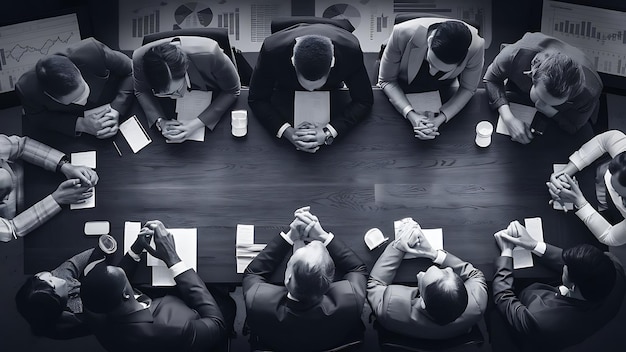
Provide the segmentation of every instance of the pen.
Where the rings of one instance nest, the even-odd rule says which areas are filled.
[[[113,144],[119,156],[122,157],[122,154],[117,145],[115,141],[113,141]]]

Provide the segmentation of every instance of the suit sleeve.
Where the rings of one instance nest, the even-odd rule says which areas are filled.
[[[340,271],[345,271],[346,273],[342,279],[347,281],[351,284],[355,298],[357,301],[357,305],[362,311],[366,296],[367,270],[365,263],[346,245],[335,237],[326,247],[335,264],[335,267]]]
[[[278,235],[271,241],[267,245],[252,261],[244,271],[242,287],[245,296],[256,284],[268,282],[271,276],[280,265],[284,259],[292,250],[292,246],[283,239],[282,236]]]
[[[367,298],[372,310],[377,317],[381,316],[383,308],[384,295],[389,285],[391,285],[404,256],[403,252],[393,247],[393,243],[389,243],[382,255],[377,260],[370,274],[367,284]]]
[[[62,277],[70,277],[78,280],[82,274],[85,268],[90,261],[94,249],[88,249],[74,256],[63,263],[52,271],[55,276]]]
[[[474,297],[482,313],[484,313],[486,309],[488,297],[487,288],[487,283],[484,274],[470,263],[462,260],[448,252],[441,266],[442,267],[450,267],[463,281],[470,296]]]
[[[188,321],[184,329],[184,345],[180,350],[203,351],[209,350],[227,336],[227,331],[226,325],[221,312],[215,300],[198,275],[192,268],[175,277],[176,285],[182,298],[188,307],[196,311],[199,315],[199,319]]]
[[[519,333],[527,337],[536,335],[538,328],[537,322],[535,318],[525,305],[521,303],[514,291],[513,280],[514,282],[513,271],[513,259],[510,257],[499,256],[495,261],[496,270],[493,281],[493,288],[494,302],[498,310],[512,328]]]
[[[358,53],[353,53],[351,58],[348,61],[349,65],[356,66],[356,69],[350,72],[348,76],[344,78],[344,82],[349,90],[351,101],[338,116],[331,117],[330,123],[337,132],[339,136],[347,132],[355,125],[365,118],[370,113],[373,103],[373,95],[371,85],[369,79],[363,60],[363,54],[359,47]]]
[[[517,51],[514,44],[506,46],[496,57],[487,69],[483,79],[488,96],[490,105],[493,110],[498,109],[500,106],[509,104],[506,94],[505,81],[510,74],[511,70],[514,70],[513,63]]]
[[[118,92],[115,98],[110,104],[112,108],[118,111],[123,116],[129,109],[133,102],[134,88],[133,90],[132,60],[127,56],[119,51],[115,51],[103,44],[94,40],[95,42],[101,49],[103,54],[105,66],[109,71],[110,76],[114,77],[119,81]]]
[[[259,54],[257,62],[252,74],[249,89],[248,103],[255,116],[259,121],[272,135],[276,135],[281,127],[286,123],[292,123],[293,117],[289,118],[281,114],[272,104],[271,100],[274,90],[276,81],[272,69],[274,64],[274,59],[271,51],[267,50],[264,42]]]
[[[387,96],[390,102],[399,113],[404,116],[403,111],[411,106],[405,94],[398,83],[398,77],[403,53],[399,42],[400,30],[393,30],[389,38],[381,59],[378,76],[378,85]],[[410,63],[416,65],[422,63]]]
[[[218,96],[213,95],[213,102],[197,117],[212,131],[221,118],[236,101],[240,93],[240,81],[236,69],[231,60],[227,57],[219,46],[215,45],[214,50],[206,56],[206,60],[211,60],[214,62],[209,66],[213,68],[209,74],[213,76],[213,80],[219,85],[220,93]]]
[[[157,119],[160,117],[165,119],[172,118],[172,116],[166,117],[164,112],[157,98],[152,94],[152,90],[146,78],[143,67],[143,56],[149,48],[150,44],[138,48],[134,51],[132,56],[133,78],[135,95],[145,115],[150,127],[153,126]]]

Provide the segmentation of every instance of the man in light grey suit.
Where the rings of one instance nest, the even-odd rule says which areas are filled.
[[[442,250],[434,250],[424,236],[417,223],[410,221],[401,228],[398,239],[388,245],[385,251],[377,261],[369,277],[367,289],[368,301],[379,323],[388,330],[412,337],[426,339],[446,339],[469,332],[485,312],[487,304],[487,283],[482,272],[453,255]],[[406,256],[428,258],[439,266],[432,265],[425,272],[417,273],[417,287],[411,287],[391,284],[402,261]]]
[[[382,88],[397,111],[410,121],[418,139],[434,139],[438,134],[439,126],[453,118],[467,103],[475,92],[480,81],[484,59],[484,39],[479,36],[477,29],[461,21],[443,18],[425,17],[411,20],[395,25],[381,59],[378,81],[378,85]],[[458,90],[443,105],[439,111],[426,113],[419,107],[412,107],[405,93],[431,91],[449,87],[456,82],[458,76]]]

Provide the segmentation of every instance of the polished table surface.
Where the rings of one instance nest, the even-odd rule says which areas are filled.
[[[122,244],[124,222],[160,219],[169,228],[198,227],[198,273],[207,282],[240,283],[242,275],[235,271],[235,237],[237,224],[255,224],[255,243],[266,243],[289,225],[295,209],[309,204],[324,228],[348,244],[371,268],[385,246],[370,252],[363,241],[363,234],[374,226],[393,240],[393,221],[411,216],[425,228],[443,228],[445,249],[478,267],[491,279],[494,259],[500,255],[492,235],[513,220],[539,216],[543,219],[544,237],[547,242],[564,247],[585,243],[599,244],[575,214],[556,211],[548,204],[549,196],[545,184],[555,163],[566,163],[569,155],[593,135],[589,127],[573,136],[562,133],[553,125],[547,135],[537,138],[530,145],[522,145],[494,132],[491,146],[481,149],[474,144],[477,121],[488,120],[496,124],[497,114],[489,109],[485,92],[480,89],[461,113],[441,128],[441,135],[433,141],[421,141],[413,137],[412,128],[392,107],[382,91],[375,89],[372,115],[333,144],[312,154],[297,151],[287,142],[270,135],[255,119],[247,104],[248,91],[244,89],[234,109],[248,109],[248,136],[241,138],[232,137],[230,130],[230,117],[226,115],[213,132],[207,130],[205,141],[169,145],[155,128],[148,130],[153,142],[134,155],[121,134],[114,137],[123,154],[119,157],[110,140],[101,141],[87,135],[72,139],[51,133],[40,133],[25,125],[24,132],[67,153],[97,149],[97,171],[101,180],[96,188],[96,208],[83,210],[65,210],[25,238],[25,272],[30,273],[51,269],[70,256],[96,244],[96,238],[85,236],[82,228],[86,221],[107,220],[111,223],[111,234]],[[26,202],[29,206],[52,192],[62,180],[62,176],[26,166]],[[429,264],[423,260],[409,260],[399,271],[396,281],[413,281],[417,269]],[[593,199],[593,167],[588,167],[578,178],[588,199]],[[536,264],[534,268],[520,270],[516,275],[530,277],[557,276]],[[336,107],[348,94],[342,91],[334,93],[331,100]],[[289,103],[283,103],[284,109],[291,109]]]

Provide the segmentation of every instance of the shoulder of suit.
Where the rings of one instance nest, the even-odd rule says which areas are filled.
[[[358,38],[353,34],[345,30],[330,24],[321,24],[304,24],[274,33],[274,34],[266,38],[263,45],[265,50],[276,50],[285,46],[292,47],[295,42],[295,38],[306,35],[311,35],[316,34],[328,37],[332,40],[335,45],[339,44],[340,47],[351,48],[358,48],[360,51],[360,46]]]
[[[213,52],[219,48],[219,44],[214,40],[209,38],[196,36],[187,36],[181,38],[182,47],[185,52],[189,54],[205,53],[209,52]]]

